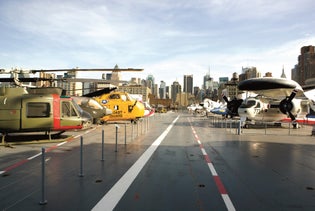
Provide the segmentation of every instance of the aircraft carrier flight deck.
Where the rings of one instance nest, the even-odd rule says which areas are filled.
[[[88,129],[65,133],[60,138],[49,141],[27,140],[27,137],[13,136],[7,137],[7,143],[0,146],[0,210],[147,210],[292,210],[315,210],[315,138],[312,134],[312,127],[302,125],[300,129],[293,129],[286,125],[275,127],[238,128],[237,121],[211,117],[207,118],[179,112],[169,112],[162,114],[156,114],[135,124],[125,123],[118,123],[94,126]]]

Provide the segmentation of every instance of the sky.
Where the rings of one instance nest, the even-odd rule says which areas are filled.
[[[255,67],[263,74],[270,72],[276,77],[280,77],[283,67],[288,78],[291,76],[291,69],[296,65],[301,46],[315,45],[315,0],[309,0],[159,0],[13,0],[0,2],[0,69],[9,70],[13,68],[24,69],[103,68],[113,68],[116,64],[121,68],[144,68],[143,72],[122,73],[123,80],[128,80],[132,77],[145,78],[151,73],[155,78],[155,83],[159,84],[163,80],[170,86],[175,80],[183,85],[183,75],[192,74],[194,79],[194,86],[201,86],[204,75],[210,72],[210,76],[216,80],[220,77],[231,77],[234,72],[241,73],[243,67]],[[100,78],[102,73],[93,72],[88,74],[80,72],[78,77]]]

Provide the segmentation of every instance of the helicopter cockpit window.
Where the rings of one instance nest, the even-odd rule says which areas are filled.
[[[71,106],[70,102],[62,102],[62,116],[66,116],[70,117],[73,116],[77,116],[77,114],[73,106]]]
[[[36,118],[49,117],[50,115],[50,105],[49,103],[35,102],[29,102],[31,103],[27,103],[26,108],[26,114],[28,118]]]
[[[120,95],[118,94],[112,94],[112,96],[111,94],[109,98],[112,99],[120,99]]]
[[[241,108],[250,108],[256,105],[256,101],[254,100],[248,100],[244,102],[243,102],[240,107]]]
[[[260,102],[257,102],[256,108],[260,108],[261,106]]]
[[[121,97],[122,101],[126,101],[127,100],[127,96],[125,95],[121,95]]]
[[[128,101],[129,101],[133,99],[130,95],[126,93],[126,97]],[[134,100],[136,100],[135,98]]]
[[[78,102],[79,105],[83,106],[87,106],[88,104],[88,99],[86,98],[82,98],[82,100],[80,104]]]

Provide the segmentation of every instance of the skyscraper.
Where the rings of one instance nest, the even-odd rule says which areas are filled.
[[[150,74],[151,75],[148,75],[146,80],[147,86],[147,87],[151,89],[151,93],[156,96],[157,96],[157,92],[156,91],[158,90],[155,90],[155,81],[154,76]]]
[[[193,75],[184,75],[184,90],[182,90],[186,93],[194,94],[193,93]]]
[[[286,75],[284,71],[284,67],[283,65],[282,71],[281,78],[286,78]]]
[[[298,57],[298,63],[292,71],[291,78],[297,82],[301,85],[305,85],[305,81],[308,79],[313,78],[315,78],[315,47],[310,45],[311,46],[303,46],[301,49],[301,53]]]
[[[180,94],[181,92],[181,86],[178,81],[174,81],[172,85],[171,86],[171,98],[173,103],[177,102],[176,101],[177,94]]]
[[[252,78],[261,77],[261,73],[258,71],[256,67],[242,67],[242,74],[239,75],[239,81],[247,80],[248,79]]]
[[[205,75],[203,79],[203,89],[207,90],[208,89],[212,90],[213,86],[213,78],[210,77],[210,73],[209,73]]]
[[[160,84],[159,93],[160,99],[166,99],[166,83],[163,81],[161,81]]]

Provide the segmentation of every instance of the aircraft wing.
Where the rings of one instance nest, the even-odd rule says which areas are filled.
[[[315,85],[305,85],[307,86],[303,86],[304,91],[304,95],[315,103]]]
[[[304,95],[310,100],[310,105],[313,110],[315,110],[315,85],[306,85],[304,86],[303,87],[304,91]]]
[[[263,77],[265,78],[253,78],[246,80],[240,82],[238,86],[239,90],[250,91],[255,92],[256,94],[264,96],[270,98],[282,98],[286,96],[290,96],[290,95],[294,89],[297,91],[297,96],[302,96],[303,94],[303,90],[301,86],[296,82],[295,81],[283,78]]]

